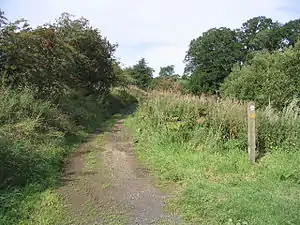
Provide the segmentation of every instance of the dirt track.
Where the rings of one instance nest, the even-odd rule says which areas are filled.
[[[63,184],[59,191],[66,205],[67,214],[71,215],[61,224],[126,224],[130,225],[137,224],[181,224],[178,217],[166,214],[163,209],[166,196],[154,187],[153,182],[147,171],[137,160],[132,148],[132,141],[129,133],[123,124],[123,119],[117,121],[111,130],[104,132],[99,132],[89,136],[87,140],[82,144],[78,148],[72,155],[67,162],[64,175],[61,179]]]

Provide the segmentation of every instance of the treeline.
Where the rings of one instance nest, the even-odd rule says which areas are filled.
[[[242,24],[241,28],[233,30],[225,27],[211,29],[191,41],[185,59],[186,64],[185,71],[185,75],[190,77],[187,87],[188,91],[198,95],[203,93],[216,94],[220,91],[222,96],[229,96],[237,98],[241,100],[255,100],[264,105],[270,104],[277,107],[281,107],[292,101],[294,97],[298,97],[300,88],[299,77],[299,46],[297,46],[297,42],[300,32],[300,19],[291,21],[285,24],[281,24],[263,16],[253,18]]]
[[[282,109],[295,99],[299,98],[300,92],[300,83],[299,79],[300,63],[300,46],[297,42],[300,36],[300,19],[289,21],[285,25],[263,16],[250,19],[242,24],[241,28],[233,30],[225,27],[210,29],[197,38],[191,41],[184,60],[186,64],[185,70],[182,76],[176,75],[174,65],[165,66],[160,68],[158,77],[153,78],[153,74],[154,70],[148,66],[144,58],[139,61],[136,65],[122,70],[123,78],[126,78],[124,83],[136,85],[141,88],[146,88],[164,90],[174,90],[197,95],[205,94],[212,95],[217,95],[223,97],[229,97],[245,101],[254,100],[258,103],[258,106],[265,106],[269,105],[278,109]]]

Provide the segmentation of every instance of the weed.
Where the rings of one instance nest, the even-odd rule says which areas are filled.
[[[43,101],[36,99],[31,91],[25,90],[19,92],[7,89],[0,89],[0,197],[1,201],[0,212],[0,224],[60,224],[64,217],[63,207],[61,202],[55,191],[59,184],[61,166],[64,159],[87,135],[87,133],[104,124],[104,129],[111,124],[113,120],[106,122],[110,115],[123,107],[130,105],[136,101],[122,90],[115,90],[109,95],[102,99],[95,96],[84,96],[79,93],[71,92],[62,97],[59,105],[49,101]],[[93,167],[92,156],[89,160],[89,169]],[[112,109],[110,104],[114,104],[117,106]]]
[[[155,176],[163,182],[176,183],[181,187],[178,195],[175,199],[170,199],[168,207],[182,214],[183,218],[196,224],[300,224],[300,194],[299,187],[300,155],[299,148],[300,138],[299,125],[300,119],[293,105],[281,112],[270,111],[270,109],[261,109],[257,110],[258,147],[263,156],[255,166],[251,166],[247,158],[247,119],[246,104],[229,100],[224,100],[217,103],[212,100],[164,92],[149,93],[150,98],[139,107],[134,117],[129,117],[126,122],[134,132],[135,147],[137,154],[152,170]]]

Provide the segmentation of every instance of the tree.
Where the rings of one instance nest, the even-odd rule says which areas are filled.
[[[148,65],[144,57],[143,59],[139,60],[137,64],[131,67],[127,68],[127,70],[128,72],[135,81],[135,85],[136,85],[141,88],[146,88],[149,84],[152,78],[153,78],[153,74],[154,70],[150,67]]]
[[[101,93],[106,93],[116,79],[113,66],[114,60],[113,55],[117,46],[110,43],[106,38],[101,36],[100,31],[91,27],[88,20],[84,18],[73,19],[71,15],[64,12],[54,25],[56,32],[56,36],[60,38],[63,42],[72,46],[77,51],[80,58],[76,63],[76,67],[72,79],[79,82],[75,85],[79,85],[90,93],[92,92]]]
[[[238,39],[237,32],[223,27],[218,29],[214,28],[209,30],[196,39],[191,41],[185,60],[187,64],[185,71],[185,73],[191,73],[190,85],[193,93],[198,94],[204,92],[209,92],[213,93],[220,85],[226,77],[230,74],[233,64],[243,61],[243,55],[242,46]]]
[[[9,86],[13,88],[20,88],[29,87],[37,93],[37,97],[50,98],[57,98],[68,89],[80,90],[85,92],[87,95],[92,93],[101,94],[105,94],[113,84],[116,78],[114,74],[113,65],[113,54],[116,46],[110,44],[106,39],[101,36],[99,30],[91,28],[85,18],[74,19],[68,14],[63,14],[55,23],[45,25],[32,29],[25,20],[22,20],[7,24],[1,29],[0,46],[0,68],[2,85]]]
[[[0,10],[0,39],[4,38],[3,37],[2,29],[7,23],[7,18],[5,16],[4,12]],[[5,63],[4,55],[3,51],[0,50],[0,73],[1,75],[3,71],[4,61]]]
[[[280,29],[281,25],[277,22],[273,22],[271,18],[267,18],[263,16],[258,16],[260,17],[255,17],[243,23],[241,29],[239,30],[240,34],[241,41],[243,44],[244,49],[248,52],[261,50],[266,49],[270,51],[274,50],[279,49],[282,39],[282,35],[280,33]]]
[[[224,96],[228,96],[240,99],[241,100],[255,100],[260,105],[265,106],[269,104],[280,109],[291,102],[294,97],[300,97],[300,41],[293,49],[287,48],[282,52],[275,52],[271,53],[267,51],[256,53],[255,57],[245,65],[241,67],[235,67],[232,72],[221,86],[221,94]]]
[[[159,76],[162,77],[167,77],[174,76],[175,74],[175,66],[173,65],[168,65],[170,66],[160,67],[160,69]]]
[[[297,41],[299,40],[300,36],[300,19],[296,19],[298,20],[292,20],[285,24],[282,28],[282,32],[285,44],[285,45],[290,46],[294,46]]]
[[[0,28],[7,24],[7,17],[6,19],[5,14],[3,11],[2,12],[0,8]]]
[[[136,81],[133,77],[131,73],[132,68],[124,68],[124,70],[121,66],[121,62],[117,60],[114,60],[113,66],[114,72],[113,72],[116,76],[117,77],[115,85],[125,87],[129,85],[133,85],[137,82]]]

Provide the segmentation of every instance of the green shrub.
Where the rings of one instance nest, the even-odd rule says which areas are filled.
[[[175,92],[181,91],[181,87],[179,81],[180,80],[176,77],[168,76],[170,77],[161,77],[153,78],[150,83],[148,88],[151,90],[172,91],[176,91]]]
[[[132,95],[126,88],[113,88],[110,93],[108,97],[108,111],[112,114],[119,112],[119,109],[131,107],[131,106],[136,104],[138,103],[137,98]]]
[[[2,176],[0,176],[0,186],[1,188],[13,185],[22,185],[27,183],[30,179],[34,180],[46,173],[41,167],[41,165],[53,164],[50,154],[57,154],[54,152],[44,152],[42,148],[42,143],[54,138],[52,142],[61,141],[65,135],[72,132],[76,132],[76,128],[68,116],[61,113],[52,103],[35,99],[33,94],[27,90],[18,92],[4,88],[0,92],[0,118],[1,123],[0,130],[1,149],[0,154],[0,164]],[[60,157],[58,161],[62,159]]]
[[[107,93],[109,89],[116,80],[116,75],[113,68],[113,54],[115,49],[115,45],[110,44],[106,38],[102,37],[99,30],[91,27],[86,19],[82,18],[78,19],[74,19],[71,15],[64,13],[56,22],[51,24],[40,26],[34,29],[30,27],[28,23],[22,20],[7,24],[0,29],[0,51],[1,59],[0,63],[1,85],[8,86],[14,88],[30,88],[38,98],[49,99],[53,100],[64,94],[66,90],[70,89],[78,91],[82,91],[88,94],[102,94]]]
[[[265,106],[269,105],[281,110],[284,107],[291,103],[295,97],[299,97],[300,83],[299,76],[300,66],[300,42],[292,49],[288,48],[281,52],[276,52],[272,53],[266,52],[257,53],[251,61],[241,67],[236,65],[232,72],[221,86],[221,95],[240,99],[241,100],[251,100],[256,101],[258,106]]]

